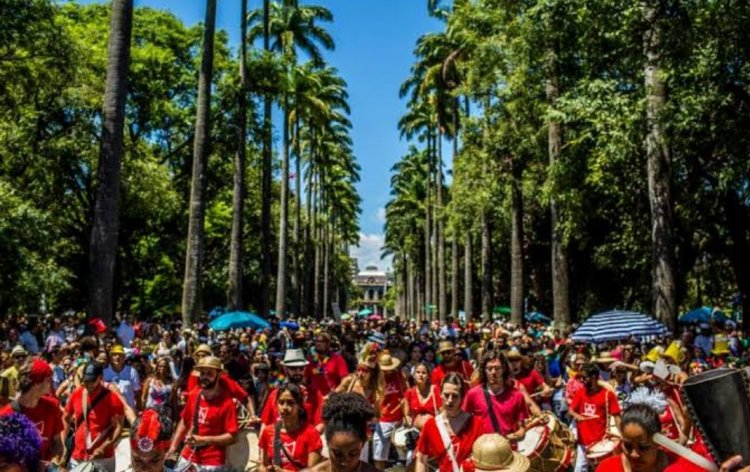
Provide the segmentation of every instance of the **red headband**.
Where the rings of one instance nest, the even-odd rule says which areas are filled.
[[[53,373],[52,369],[48,363],[40,359],[34,359],[31,367],[29,371],[29,378],[33,384],[38,384],[43,382],[47,377],[51,377]]]

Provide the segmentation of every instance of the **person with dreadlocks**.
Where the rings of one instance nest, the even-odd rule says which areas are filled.
[[[166,404],[145,409],[130,427],[131,465],[134,472],[162,472],[165,468],[165,463],[174,428],[169,409]]]
[[[322,462],[309,469],[309,472],[378,472],[376,468],[368,463],[361,461],[360,456],[368,441],[368,427],[375,417],[375,410],[361,394],[350,392],[345,393],[331,393],[328,398],[323,409],[323,417],[325,425],[324,435],[329,449],[329,459]]]
[[[0,471],[7,472],[35,472],[39,470],[40,458],[40,451],[42,440],[35,425],[25,415],[17,413],[0,416]]]

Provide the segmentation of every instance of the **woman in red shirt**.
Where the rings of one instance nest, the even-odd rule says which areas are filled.
[[[279,388],[276,403],[279,413],[280,421],[265,428],[261,434],[258,444],[260,452],[261,472],[294,472],[312,467],[321,461],[322,442],[319,433],[306,420],[303,394],[298,384],[286,383]],[[277,429],[279,441],[277,441]]]
[[[425,424],[417,444],[416,468],[414,472],[426,472],[428,468],[428,461],[436,462],[440,472],[457,472],[461,464],[471,456],[472,448],[475,441],[483,433],[482,420],[461,409],[465,392],[465,385],[463,377],[455,372],[450,372],[443,380],[441,386],[441,394],[443,401],[443,412],[436,416],[427,420]]]
[[[438,386],[431,385],[428,365],[424,362],[418,362],[414,368],[413,375],[415,385],[406,391],[404,405],[404,420],[407,425],[422,430],[427,420],[435,416],[439,411],[442,406],[442,400]]]

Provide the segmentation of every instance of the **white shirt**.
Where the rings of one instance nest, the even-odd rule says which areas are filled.
[[[114,371],[111,367],[107,367],[103,373],[103,380],[106,382],[113,383],[118,386],[118,388],[126,400],[129,406],[135,408],[135,393],[141,389],[141,385],[137,371],[130,366],[126,365],[119,373]]]

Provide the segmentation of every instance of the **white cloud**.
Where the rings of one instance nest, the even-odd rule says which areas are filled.
[[[386,211],[385,207],[379,207],[377,210],[376,215],[377,221],[382,224],[385,224],[386,220]]]
[[[358,265],[361,270],[368,266],[376,266],[381,269],[391,269],[392,265],[392,261],[390,256],[381,260],[381,254],[384,241],[384,234],[368,234],[360,232],[359,237],[359,246],[352,246],[350,250],[350,255],[357,259]]]

